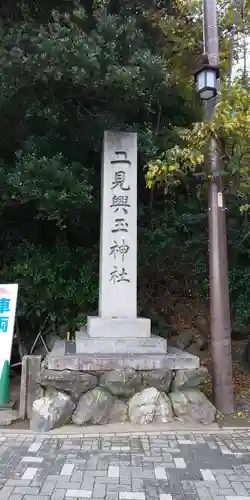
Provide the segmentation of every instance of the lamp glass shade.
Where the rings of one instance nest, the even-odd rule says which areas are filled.
[[[215,69],[213,68],[202,68],[196,75],[196,90],[202,100],[208,100],[217,95],[217,74]]]

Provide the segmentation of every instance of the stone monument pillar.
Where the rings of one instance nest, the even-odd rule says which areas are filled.
[[[176,415],[179,416],[180,397],[187,415],[199,405],[204,404],[204,397],[198,390],[196,397],[182,396],[169,398],[166,394],[171,388],[177,370],[193,370],[190,379],[199,377],[194,370],[199,367],[199,358],[176,349],[167,351],[167,342],[165,338],[151,335],[150,319],[137,317],[137,134],[129,133],[105,132],[104,139],[102,178],[102,196],[101,219],[99,307],[99,315],[95,317],[88,317],[87,326],[75,333],[76,353],[65,353],[65,343],[62,339],[57,342],[48,358],[48,369],[40,373],[41,387],[55,387],[59,391],[56,396],[40,398],[34,404],[31,425],[32,429],[46,431],[57,426],[59,422],[67,422],[71,416],[73,424],[80,425],[126,422],[128,420],[134,424],[157,423],[166,423],[172,420],[173,414],[172,408],[176,399]],[[213,421],[215,410],[210,408],[211,403],[207,402],[207,406],[198,414],[197,421]],[[182,372],[179,378],[181,382],[190,378]],[[54,407],[59,409],[54,418],[50,416]],[[75,399],[78,403],[75,410]]]
[[[119,132],[105,132],[102,167],[102,188],[100,254],[99,316],[89,316],[87,322],[87,329],[83,328],[75,333],[76,353],[65,354],[65,344],[63,340],[56,343],[48,359],[48,369],[53,370],[71,370],[83,372],[103,372],[130,368],[141,371],[146,370],[171,370],[196,368],[199,364],[199,359],[189,354],[176,350],[167,349],[167,339],[157,336],[151,335],[151,324],[150,319],[137,317],[137,137],[135,133]]]
[[[136,133],[105,132],[102,165],[102,193],[101,216],[100,262],[99,317],[88,317],[87,330],[89,337],[121,338],[136,337],[150,337],[150,319],[137,317],[137,137]]]

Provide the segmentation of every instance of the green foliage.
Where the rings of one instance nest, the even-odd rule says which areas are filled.
[[[19,314],[21,329],[30,331],[33,337],[48,316],[52,323],[68,322],[73,329],[80,316],[97,309],[99,245],[101,146],[104,130],[114,128],[138,131],[142,166],[169,138],[160,132],[168,130],[170,122],[177,125],[180,119],[178,115],[180,99],[187,117],[181,117],[181,123],[189,124],[196,114],[191,111],[184,92],[170,87],[167,62],[159,32],[153,29],[149,13],[158,8],[151,2],[124,2],[121,7],[118,2],[84,2],[85,11],[81,4],[39,1],[35,3],[27,0],[14,7],[5,1],[1,12],[5,21],[0,28],[0,60],[2,69],[0,79],[0,104],[2,127],[0,142],[0,220],[1,224],[0,251],[2,262],[0,277],[1,282],[17,281],[20,285],[19,302]],[[143,176],[140,175],[140,189],[145,190]]]
[[[98,294],[98,285],[97,274],[98,268],[97,249],[93,248],[91,252],[80,249],[73,250],[59,242],[52,251],[45,253],[44,246],[33,245],[28,242],[9,255],[8,262],[1,274],[11,282],[18,280],[20,287],[20,295],[18,312],[20,316],[28,316],[34,327],[49,313],[51,317],[58,322],[67,322],[76,326],[77,316],[81,313],[91,311],[95,308]]]
[[[66,164],[60,152],[52,157],[41,156],[31,140],[24,148],[23,152],[17,154],[15,164],[3,164],[0,171],[1,179],[1,224],[4,229],[1,239],[1,253],[2,263],[0,276],[1,282],[18,282],[20,286],[19,315],[29,319],[29,326],[36,328],[48,313],[59,322],[76,320],[78,314],[83,308],[93,310],[96,303],[98,287],[97,273],[98,269],[98,248],[90,249],[75,245],[75,241],[82,243],[76,232],[84,231],[85,225],[83,219],[85,211],[91,208],[93,202],[92,189],[88,181],[88,172],[83,166],[75,162],[70,165]]]
[[[83,210],[87,204],[91,203],[91,187],[87,181],[87,174],[85,169],[80,164],[74,163],[70,165],[65,164],[63,157],[60,153],[50,158],[43,156],[41,157],[34,152],[17,154],[17,160],[13,169],[7,172],[5,189],[2,194],[3,209],[10,204],[10,199],[13,203],[20,202],[28,209],[34,209],[33,213],[34,219],[38,219],[50,221],[54,221],[56,225],[63,229],[68,220],[78,211]]]
[[[200,2],[167,1],[139,0],[52,1],[45,0],[14,2],[3,0],[0,7],[2,22],[0,29],[0,101],[1,123],[0,150],[0,246],[1,264],[0,279],[2,283],[17,281],[20,285],[18,312],[22,333],[28,331],[32,339],[47,319],[53,327],[65,321],[73,330],[80,318],[96,311],[98,294],[101,146],[104,129],[132,130],[138,132],[139,152],[139,310],[152,318],[156,329],[164,333],[173,301],[179,297],[186,301],[199,294],[206,300],[208,275],[206,197],[202,189],[197,192],[198,181],[193,175],[202,165],[204,152],[201,143],[206,141],[208,127],[193,124],[201,119],[201,107],[193,98],[192,73],[196,66],[202,32],[199,16]],[[229,239],[230,281],[233,305],[240,323],[245,322],[250,314],[244,292],[248,288],[247,273],[243,271],[248,255],[248,213],[239,214],[239,204],[249,206],[248,192],[241,189],[239,202],[237,190],[231,203],[234,217],[241,228],[241,241],[236,230]],[[239,184],[247,180],[247,155],[240,157],[248,141],[236,125],[227,137],[225,153],[232,159],[231,148],[236,162],[244,164],[244,175],[239,175]],[[164,181],[160,187],[149,190],[145,187],[144,164],[151,164],[151,187],[156,177]],[[229,108],[221,108],[220,119],[229,111],[228,124],[236,120]],[[223,54],[228,50],[228,44],[223,42]],[[222,16],[223,31],[228,18]]]
[[[149,163],[146,177],[148,188],[156,182],[164,183],[167,189],[171,185],[178,185],[188,175],[205,173],[204,160],[210,138],[214,138],[218,153],[221,157],[221,168],[216,172],[227,176],[227,181],[231,191],[240,191],[242,197],[248,195],[249,191],[250,126],[250,104],[249,89],[236,82],[229,93],[223,92],[221,101],[217,105],[212,120],[195,123],[189,129],[176,129],[179,136],[179,144],[167,150],[159,157]],[[205,177],[209,180],[209,171]],[[246,209],[245,204],[240,210]]]

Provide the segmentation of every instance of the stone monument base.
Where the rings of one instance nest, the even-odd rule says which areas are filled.
[[[71,370],[83,372],[99,372],[110,371],[118,369],[124,369],[129,367],[139,371],[144,370],[169,370],[194,369],[199,367],[199,358],[188,353],[175,348],[168,348],[168,352],[162,353],[152,352],[129,352],[124,343],[126,352],[117,352],[117,348],[116,339],[106,339],[107,345],[113,342],[116,351],[109,352],[98,352],[98,344],[103,347],[99,340],[96,342],[92,340],[93,345],[95,349],[93,353],[82,353],[70,354],[65,355],[65,341],[57,341],[48,358],[48,369],[55,370]],[[157,344],[158,337],[152,337]],[[117,339],[120,343],[121,339]],[[133,342],[136,340],[133,338]]]
[[[70,423],[80,426],[128,422],[140,425],[151,423],[157,424],[170,422],[176,419],[194,424],[210,424],[215,420],[216,410],[199,389],[200,384],[205,382],[207,377],[207,369],[199,366],[199,358],[171,347],[167,353],[126,353],[79,353],[65,355],[65,341],[58,341],[37,376],[37,398],[33,404],[30,426],[33,431],[45,432]],[[82,341],[86,347],[90,349],[88,335],[77,335],[78,341],[78,349]],[[154,342],[158,343],[158,349],[166,348],[163,339],[153,338]],[[124,339],[125,345],[121,343],[121,349],[127,350],[130,344]],[[103,349],[103,344],[99,338],[97,345],[94,341],[94,346]],[[117,348],[121,339],[113,340]],[[150,345],[146,343],[145,350],[150,349]],[[139,349],[140,339],[135,344]],[[109,345],[113,339],[108,339]]]
[[[158,336],[144,337],[133,337],[135,336],[120,338],[101,337],[95,338],[91,338],[88,334],[86,329],[82,329],[79,331],[75,332],[76,353],[79,354],[131,354],[166,354],[167,350],[167,340]]]
[[[148,318],[136,318],[132,319],[122,318],[103,318],[99,316],[89,316],[87,319],[87,330],[89,337],[96,338],[129,338],[133,336],[140,338],[146,338],[150,337],[151,333],[151,320]]]

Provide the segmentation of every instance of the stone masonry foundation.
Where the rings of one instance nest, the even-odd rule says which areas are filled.
[[[216,410],[199,389],[200,384],[204,383],[207,377],[207,370],[203,367],[199,367],[199,359],[176,349],[164,354],[157,353],[148,355],[144,353],[124,354],[81,354],[65,355],[65,345],[59,343],[55,347],[37,377],[37,386],[39,397],[34,401],[30,423],[31,429],[35,431],[46,432],[54,428],[71,423],[79,426],[129,422],[140,425],[151,423],[168,423],[174,419],[178,419],[185,422],[210,424],[214,421]]]

